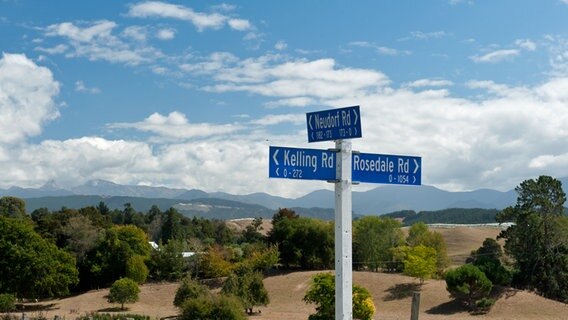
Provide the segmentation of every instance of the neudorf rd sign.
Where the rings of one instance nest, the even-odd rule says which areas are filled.
[[[343,108],[320,111],[316,112],[306,113],[307,126],[308,132],[308,142],[316,142],[334,140],[358,138],[362,137],[360,115],[360,110],[359,106],[352,106]]]

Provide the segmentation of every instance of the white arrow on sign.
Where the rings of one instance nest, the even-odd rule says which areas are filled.
[[[356,109],[353,109],[354,114],[355,118],[354,123],[356,126],[358,119],[358,115]]]
[[[419,168],[419,165],[417,161],[415,160],[417,159],[413,159],[415,163],[415,168],[413,174],[416,174]]]
[[[308,124],[310,128],[310,130],[314,130],[313,129],[311,122],[312,116],[311,114],[309,115]]]
[[[277,167],[275,172],[278,177],[279,175],[279,167]]]
[[[279,165],[279,162],[278,162],[276,157],[279,151],[279,149],[276,149],[273,155],[273,159],[276,165]]]

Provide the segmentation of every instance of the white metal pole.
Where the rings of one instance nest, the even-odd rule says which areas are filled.
[[[337,176],[338,181],[335,184],[335,303],[335,320],[352,320],[353,315],[352,308],[352,205],[352,147],[350,141],[342,140],[336,140],[336,149],[339,151],[337,155]]]

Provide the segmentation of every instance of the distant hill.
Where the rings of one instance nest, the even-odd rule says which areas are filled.
[[[50,181],[40,188],[23,188],[15,187],[5,190],[0,189],[0,196],[10,195],[26,199],[38,199],[48,197],[65,197],[65,202],[54,199],[46,200],[30,200],[29,208],[34,208],[37,202],[46,201],[46,206],[58,206],[63,205],[75,208],[76,204],[97,202],[104,198],[106,202],[111,202],[120,208],[127,202],[136,202],[142,211],[152,202],[161,208],[171,206],[178,203],[197,200],[210,199],[225,200],[239,202],[245,208],[244,204],[257,205],[273,211],[279,208],[313,208],[334,209],[334,192],[329,190],[318,190],[294,199],[275,196],[264,193],[254,193],[246,195],[237,195],[221,192],[208,193],[198,189],[191,190],[162,187],[138,186],[122,185],[103,180],[92,180],[82,185],[68,189],[60,188],[54,181]],[[402,210],[425,211],[434,211],[452,208],[481,209],[500,209],[515,204],[517,194],[513,189],[505,192],[488,189],[483,189],[464,192],[450,192],[428,185],[418,186],[382,185],[376,188],[365,192],[353,192],[353,212],[360,215],[378,215]],[[568,178],[560,178],[564,186],[568,186]],[[79,198],[86,196],[95,196],[99,198]],[[201,211],[190,211],[194,214],[201,214]],[[141,199],[161,199],[146,201]],[[329,216],[330,212],[323,214]]]
[[[493,209],[486,209],[474,208],[470,209],[462,208],[452,208],[436,211],[426,211],[416,212],[411,210],[394,212],[382,216],[397,219],[402,219],[403,225],[408,226],[418,222],[423,222],[427,224],[441,223],[444,224],[479,224],[496,223],[495,217],[499,210]]]

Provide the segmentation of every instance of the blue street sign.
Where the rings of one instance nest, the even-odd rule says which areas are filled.
[[[352,180],[355,182],[363,182],[389,184],[416,185],[421,185],[421,157],[377,154],[359,153],[354,153],[352,157]]]
[[[336,180],[336,175],[335,160],[336,154],[335,152],[324,150],[281,147],[270,146],[269,151],[269,177],[274,178],[317,180]]]
[[[359,106],[351,106],[353,107],[340,108],[308,113],[306,115],[308,134],[308,141],[313,142],[357,138],[362,137],[361,127],[360,110]]]

